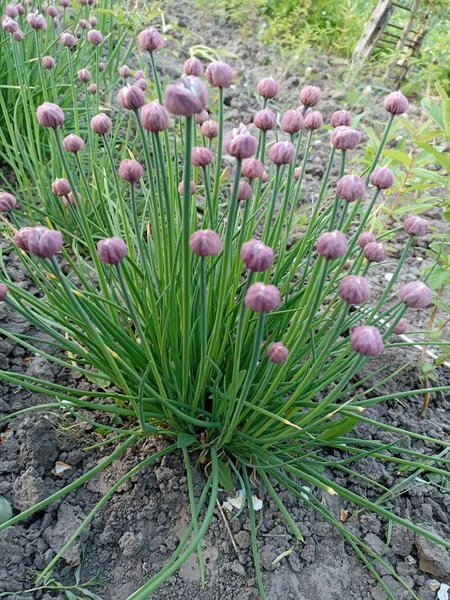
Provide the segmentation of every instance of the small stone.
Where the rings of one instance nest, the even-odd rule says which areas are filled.
[[[231,571],[241,577],[245,577],[246,573],[244,568],[243,565],[240,564],[239,561],[234,561],[231,566]]]
[[[288,557],[288,563],[290,568],[293,572],[298,573],[302,570],[302,566],[300,558],[298,555],[298,553],[294,551]]]
[[[415,535],[415,543],[417,548],[419,559],[419,568],[423,571],[432,575],[438,579],[445,580],[450,572],[450,555],[448,550],[438,544],[418,535]],[[424,525],[424,529],[430,529],[429,526]]]
[[[431,589],[429,590],[435,591],[439,590],[440,586],[440,582],[435,579],[429,579],[431,580],[427,580],[426,583],[427,587]]]
[[[251,543],[251,539],[250,534],[246,531],[242,530],[237,533],[236,533],[234,537],[237,544],[241,549],[246,549],[250,547]]]
[[[392,530],[391,546],[393,551],[401,556],[406,556],[410,555],[413,547],[414,537],[414,533],[411,531],[397,524],[394,524]]]
[[[382,556],[385,552],[386,548],[386,544],[376,535],[372,533],[370,533],[365,536],[364,541],[370,549],[371,548],[377,555]]]

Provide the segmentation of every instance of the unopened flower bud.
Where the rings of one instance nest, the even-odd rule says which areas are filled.
[[[245,296],[244,301],[245,305],[250,309],[256,312],[270,312],[280,305],[281,302],[279,290],[273,285],[266,285],[260,282],[258,282],[250,286]]]
[[[81,29],[86,30],[91,28],[90,22],[85,19],[81,19],[79,22],[79,25]]]
[[[12,34],[13,39],[17,42],[21,42],[23,41],[25,36],[24,36],[23,32],[19,29]]]
[[[303,105],[307,107],[311,107],[316,105],[320,102],[321,98],[321,91],[319,87],[309,85],[301,90],[300,95],[300,100]]]
[[[266,184],[269,180],[269,176],[267,172],[265,171],[264,170],[262,177],[262,184]]]
[[[346,126],[339,126],[334,129],[331,136],[331,142],[334,147],[339,150],[353,150],[359,143],[361,139],[361,135],[359,131]]]
[[[2,283],[0,283],[0,301],[4,302],[6,298],[8,293],[8,289],[6,285]]]
[[[329,260],[331,260],[339,258],[345,254],[347,250],[347,238],[343,233],[337,230],[333,230],[335,231],[322,233],[316,241],[315,245],[318,253],[323,257]]]
[[[137,70],[135,73],[135,77],[136,81],[140,80],[141,79],[146,79],[146,76],[143,70]]]
[[[74,35],[69,32],[63,32],[60,37],[60,44],[68,48],[74,47],[76,44],[76,39]]]
[[[139,180],[143,175],[143,168],[140,163],[135,160],[129,159],[125,159],[121,161],[118,171],[119,177],[123,180],[133,184]]]
[[[247,159],[242,162],[242,167],[241,172],[243,176],[249,179],[254,179],[263,177],[264,169],[263,164],[256,158],[252,157]]]
[[[362,178],[356,175],[344,175],[337,183],[336,189],[336,193],[338,197],[347,201],[348,202],[352,202],[359,199],[363,198],[366,188],[364,181]]]
[[[394,183],[394,175],[392,171],[387,167],[376,167],[370,176],[370,183],[379,189],[387,189],[391,187]]]
[[[164,42],[162,37],[158,30],[152,27],[147,29],[140,32],[137,38],[137,42],[141,49],[145,51],[152,52],[162,49],[164,45]]]
[[[281,141],[276,143],[270,148],[269,153],[269,159],[277,166],[289,164],[293,163],[296,157],[295,154],[295,146],[289,141]]]
[[[99,62],[98,64],[98,68],[100,72],[104,71],[106,66],[104,62]]]
[[[213,160],[213,156],[212,151],[205,147],[193,147],[191,154],[191,161],[193,166],[198,167],[205,167],[210,164]]]
[[[155,133],[163,131],[169,127],[170,119],[167,111],[164,106],[161,105],[158,100],[155,100],[141,108],[141,118],[142,126],[148,131]]]
[[[190,194],[193,195],[196,193],[196,186],[195,182],[191,181],[190,184]],[[180,195],[183,195],[184,193],[184,181],[181,181],[178,186],[178,191]]]
[[[37,108],[36,112],[36,116],[39,123],[42,126],[50,128],[55,128],[62,125],[64,122],[64,114],[60,107],[55,104],[49,102],[45,102]]]
[[[242,260],[247,268],[248,269],[255,272],[263,272],[270,268],[273,262],[274,256],[273,250],[262,242],[257,240],[251,240],[242,244],[240,255]]]
[[[19,24],[11,18],[5,15],[3,15],[1,22],[3,30],[12,35],[20,29]],[[35,18],[34,14],[32,18]]]
[[[353,350],[363,356],[371,357],[376,356],[382,353],[384,349],[384,344],[380,332],[376,327],[370,326],[360,326],[355,328],[351,336],[350,341]]]
[[[16,3],[16,9],[18,13],[18,15],[23,15],[25,12],[25,10],[22,4],[18,3],[17,5]]]
[[[202,111],[202,112],[196,115],[196,124],[201,126],[202,124],[208,120],[209,120],[209,113],[205,110]]]
[[[358,245],[362,248],[364,248],[367,244],[376,242],[376,239],[374,234],[370,231],[366,232],[362,232],[359,237],[358,240]]]
[[[24,227],[17,231],[14,235],[14,242],[16,246],[20,249],[24,251],[28,251],[28,236],[32,233],[33,229],[32,227]]]
[[[44,69],[50,70],[54,68],[56,63],[54,58],[50,56],[45,56],[43,57],[42,58],[42,65]]]
[[[97,247],[99,260],[105,264],[117,265],[127,256],[127,247],[124,241],[118,237],[113,237],[100,240],[97,244]]]
[[[49,229],[46,227],[38,226],[32,228],[26,239],[27,250],[31,253],[41,258],[50,259],[61,250],[63,242],[61,232]]]
[[[273,129],[276,124],[276,116],[271,109],[266,108],[257,112],[255,116],[253,121],[255,126],[259,129],[263,131],[267,131]]]
[[[45,17],[41,14],[37,14],[29,13],[27,16],[27,20],[30,26],[37,31],[41,30],[43,31],[47,29],[47,23]]]
[[[387,252],[383,245],[383,244],[375,242],[370,242],[363,247],[363,254],[366,259],[370,262],[378,263],[384,261],[387,257]]]
[[[199,113],[206,109],[208,98],[208,94],[205,86],[201,80],[193,76],[186,76],[174,83],[170,84],[166,87],[164,98],[164,105],[167,110],[175,115],[189,117]]]
[[[346,260],[343,266],[343,269],[347,271],[351,269],[352,265],[352,262],[350,260]]]
[[[221,61],[214,61],[209,64],[205,72],[205,76],[208,82],[214,87],[224,88],[230,85],[234,75],[233,69],[226,63]]]
[[[67,196],[63,196],[62,201],[63,205],[67,207],[69,205],[75,206],[81,199],[80,195],[78,194],[75,196],[71,190]]]
[[[48,16],[54,19],[57,17],[58,13],[58,11],[56,7],[51,5],[52,6],[48,6],[46,10]]]
[[[77,74],[79,80],[84,83],[88,83],[91,79],[91,74],[89,70],[85,68],[79,70]]]
[[[148,89],[148,82],[144,79],[138,79],[134,84],[144,92]]]
[[[408,101],[404,95],[401,92],[398,91],[390,93],[385,99],[384,102],[384,109],[393,115],[398,115],[403,114],[407,110],[409,105]]]
[[[410,216],[403,223],[405,231],[412,236],[423,236],[426,234],[428,227],[428,221],[418,216]]]
[[[218,254],[223,246],[220,238],[216,232],[206,229],[201,229],[192,234],[189,239],[189,246],[192,252],[202,257],[210,256]]]
[[[318,111],[313,111],[310,113],[305,115],[304,120],[304,127],[310,130],[314,130],[318,129],[322,127],[323,121],[322,114]]]
[[[402,335],[407,331],[409,326],[408,322],[406,318],[401,318],[393,330],[393,333],[397,335]]]
[[[97,85],[95,83],[91,83],[88,87],[87,89],[90,94],[95,95],[97,92]]]
[[[330,122],[331,126],[335,128],[342,126],[351,126],[351,116],[349,112],[345,110],[340,110],[334,112],[331,117]]]
[[[122,87],[118,94],[118,99],[120,104],[124,109],[131,110],[136,110],[144,105],[145,99],[143,91],[135,85],[131,85],[133,86]]]
[[[12,5],[13,4],[8,4],[5,8],[5,15],[13,19],[14,19],[19,16],[17,15],[19,14],[17,9],[16,6]]]
[[[93,45],[99,45],[101,44],[103,40],[103,36],[100,31],[99,31],[95,29],[92,29],[88,32],[87,37],[88,41]]]
[[[108,134],[111,130],[112,126],[112,122],[110,118],[104,113],[100,113],[92,118],[90,122],[90,127],[94,133],[100,135],[104,135]]]
[[[70,0],[60,0],[60,5],[65,9],[71,6],[70,4]]]
[[[271,99],[277,96],[280,90],[280,87],[277,81],[272,77],[264,78],[257,83],[257,93],[261,96],[266,99]]]
[[[17,203],[16,199],[13,195],[6,192],[0,192],[0,213],[3,212],[8,212],[14,209]]]
[[[207,120],[202,124],[201,129],[202,134],[207,138],[212,140],[213,139],[217,137],[218,137],[218,123],[212,120]]]
[[[296,167],[294,170],[293,177],[296,182],[299,178],[301,173],[301,167]]]
[[[339,287],[339,295],[347,304],[358,305],[367,301],[371,293],[371,288],[367,280],[363,277],[351,275],[343,277]]]
[[[89,25],[93,27],[96,27],[98,25],[98,21],[96,17],[95,16],[91,16],[89,19]]]
[[[414,281],[402,286],[399,292],[399,299],[403,302],[410,308],[425,308],[431,303],[432,293],[430,289],[423,283],[419,281]]]
[[[63,139],[63,146],[66,151],[72,153],[76,153],[82,150],[84,146],[84,141],[78,136],[74,134],[70,134]]]
[[[239,180],[237,199],[239,201],[244,201],[249,199],[252,197],[253,191],[249,183],[243,179]]]
[[[119,75],[125,79],[126,79],[131,76],[131,71],[129,67],[126,65],[122,65],[118,70]]]
[[[199,59],[195,57],[191,57],[184,62],[183,71],[186,75],[200,77],[203,73],[203,68],[202,64]]]
[[[225,136],[223,146],[224,152],[238,159],[244,159],[252,157],[255,154],[257,146],[257,139],[249,133],[246,127],[241,123],[239,127],[234,129]]]
[[[57,178],[52,182],[51,187],[52,192],[57,196],[61,197],[68,196],[71,191],[71,188],[69,183],[66,179],[62,178]]]
[[[267,352],[267,356],[270,362],[277,364],[283,364],[287,359],[289,354],[289,350],[280,342],[274,342],[268,347]]]
[[[291,109],[284,114],[281,120],[281,128],[285,133],[292,134],[299,132],[303,127],[304,124],[302,115],[295,110]]]

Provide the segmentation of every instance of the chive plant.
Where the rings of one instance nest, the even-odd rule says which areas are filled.
[[[329,163],[312,207],[301,202],[305,170],[323,116],[316,108],[322,92],[312,85],[300,91],[301,107],[287,111],[278,130],[270,103],[280,88],[271,77],[257,85],[263,106],[255,117],[256,136],[243,125],[229,130],[224,121],[224,90],[234,80],[231,68],[223,62],[212,62],[205,71],[207,84],[218,89],[218,106],[210,105],[201,62],[191,57],[185,64],[185,76],[163,88],[155,65],[164,40],[154,28],[140,32],[134,51],[149,68],[132,78],[130,69],[122,69],[118,102],[110,103],[100,88],[117,83],[114,77],[99,79],[99,57],[112,61],[101,48],[103,33],[68,37],[54,26],[48,39],[56,65],[62,60],[66,73],[63,86],[45,73],[32,84],[41,104],[29,112],[29,80],[44,63],[28,64],[12,34],[19,29],[4,19],[10,30],[3,43],[21,76],[19,85],[26,128],[17,144],[14,135],[8,143],[15,168],[26,134],[49,162],[36,183],[36,190],[46,190],[45,199],[0,192],[3,229],[41,295],[36,297],[3,274],[0,299],[52,339],[52,354],[36,345],[36,338],[0,330],[11,342],[95,381],[99,389],[88,392],[19,373],[0,371],[2,379],[48,396],[49,402],[20,412],[58,408],[113,434],[101,443],[112,447],[109,457],[49,497],[0,525],[0,530],[20,522],[78,487],[151,435],[167,437],[167,447],[139,463],[109,489],[41,574],[43,578],[122,483],[164,455],[181,449],[187,472],[192,519],[174,554],[163,569],[129,597],[143,600],[176,571],[191,553],[198,550],[213,516],[219,489],[232,487],[232,472],[238,473],[247,499],[252,497],[250,474],[260,478],[297,540],[303,535],[278,494],[279,487],[286,488],[338,529],[390,596],[394,598],[373,567],[377,554],[346,528],[318,498],[321,493],[336,495],[449,548],[450,543],[335,482],[331,473],[342,472],[366,480],[352,465],[365,456],[447,476],[445,454],[427,456],[399,445],[405,436],[426,441],[445,451],[450,443],[371,420],[364,412],[367,407],[418,391],[366,398],[357,372],[407,329],[406,311],[431,304],[431,291],[424,282],[412,281],[397,290],[398,275],[417,237],[425,234],[428,222],[415,215],[403,223],[409,236],[393,276],[375,302],[366,273],[387,258],[383,240],[396,232],[384,232],[377,240],[370,228],[372,211],[395,182],[393,171],[378,162],[394,116],[404,113],[409,103],[399,91],[388,95],[384,103],[389,119],[372,164],[362,177],[351,171],[349,157],[362,138],[345,110],[333,114]],[[348,436],[360,421],[392,432],[397,438],[389,445]],[[191,457],[195,451],[210,465],[202,495],[194,497]],[[251,499],[248,503],[256,574],[261,598],[265,597],[258,557],[255,515]],[[21,16],[11,20],[35,41],[30,51],[36,52],[43,29],[35,36]],[[297,212],[306,217],[299,241],[289,244]],[[24,169],[37,173],[43,155],[29,151]],[[236,162],[231,182],[225,178],[221,155],[227,154]],[[89,95],[87,73],[77,74],[77,65],[95,74],[97,96]],[[341,451],[341,460],[328,460],[329,448]],[[274,129],[280,141],[272,143],[265,138]],[[400,577],[386,562],[383,567],[399,581]],[[383,383],[392,376],[377,371]],[[429,388],[428,392],[450,389],[446,387]],[[18,180],[25,174],[17,167]]]

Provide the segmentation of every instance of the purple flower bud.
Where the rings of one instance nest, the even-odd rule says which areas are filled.
[[[12,34],[13,39],[17,42],[21,42],[23,41],[25,36],[24,36],[23,32],[19,29]]]
[[[69,0],[60,0],[60,5],[65,9],[71,6]]]
[[[254,179],[263,177],[264,169],[263,164],[256,158],[252,157],[247,159],[243,161],[242,166],[241,172],[243,176],[249,179]]]
[[[58,16],[58,11],[56,7],[54,6],[48,6],[46,11],[48,16],[52,18],[53,19]]]
[[[0,301],[5,301],[6,298],[8,293],[8,289],[6,285],[2,283],[0,285]]]
[[[270,312],[280,305],[281,302],[279,290],[273,285],[266,285],[260,282],[258,282],[250,286],[245,296],[244,301],[245,305],[250,309],[256,312]]]
[[[137,70],[135,73],[135,77],[136,81],[140,80],[141,79],[146,79],[146,76],[143,70]]]
[[[280,342],[274,342],[268,347],[267,352],[267,356],[270,362],[277,364],[283,364],[287,359],[289,354],[289,350]]]
[[[79,80],[84,83],[88,83],[91,79],[91,74],[89,70],[85,68],[79,70],[77,74]]]
[[[276,116],[271,109],[266,108],[256,113],[253,121],[255,126],[259,129],[263,131],[267,131],[273,129],[276,124]]]
[[[193,166],[198,167],[205,167],[210,164],[213,160],[213,156],[212,151],[205,147],[193,147],[191,154],[191,161]]]
[[[118,97],[119,103],[124,109],[131,110],[136,110],[145,104],[145,99],[143,91],[135,85],[123,87],[119,90]]]
[[[70,134],[63,139],[63,146],[66,151],[72,153],[76,153],[82,150],[84,146],[84,141],[78,136],[74,134]]]
[[[71,191],[70,185],[68,181],[63,178],[57,178],[52,182],[51,187],[52,192],[57,196],[61,197],[68,196]]]
[[[364,277],[350,275],[344,277],[341,282],[339,288],[339,295],[343,300],[349,304],[356,305],[362,304],[363,302],[367,301],[371,293],[371,288],[368,282]]]
[[[386,167],[376,167],[370,176],[370,183],[379,189],[387,189],[391,187],[394,183],[394,175],[390,169]]]
[[[27,16],[27,21],[30,26],[31,27],[37,31],[40,30],[46,30],[47,28],[47,24],[45,18],[42,14],[30,13]]]
[[[98,25],[98,21],[96,17],[95,16],[91,16],[89,19],[89,25],[93,27],[96,27]]]
[[[300,95],[300,100],[303,105],[307,107],[311,107],[316,105],[320,102],[321,98],[321,91],[319,87],[309,85],[301,90]]]
[[[333,113],[330,120],[331,127],[350,126],[351,124],[351,116],[349,112],[345,110],[338,110]]]
[[[234,75],[233,69],[226,63],[221,61],[214,61],[209,64],[205,72],[205,76],[210,85],[214,87],[224,88],[230,85]]]
[[[100,72],[104,71],[105,70],[105,66],[106,66],[104,62],[99,62],[98,64],[98,68]]]
[[[201,126],[203,123],[209,120],[209,113],[205,110],[202,111],[202,112],[196,115],[196,124]]]
[[[301,173],[301,167],[296,167],[294,170],[293,177],[296,182],[299,178]]]
[[[257,139],[249,133],[246,127],[241,123],[239,127],[234,129],[225,136],[223,148],[226,153],[238,159],[244,159],[252,157],[255,153],[257,148]]]
[[[88,41],[93,45],[97,45],[101,44],[103,40],[103,36],[100,31],[99,31],[95,29],[92,29],[88,32],[87,37]]]
[[[268,77],[270,78],[265,78],[261,79],[257,85],[257,93],[261,96],[266,99],[271,99],[277,96],[280,90],[280,87],[278,83],[273,77]]]
[[[15,233],[14,238],[14,242],[18,248],[24,251],[28,251],[28,237],[34,229],[31,227],[24,227]]]
[[[148,131],[156,133],[163,131],[169,127],[170,123],[170,119],[166,109],[160,104],[158,100],[155,100],[141,108],[141,118],[142,126]]]
[[[403,223],[405,231],[412,236],[423,236],[426,234],[428,227],[428,221],[418,216],[410,216]]]
[[[26,249],[37,257],[49,259],[61,250],[63,242],[61,232],[49,229],[46,227],[39,226],[31,228],[31,229],[26,238]]]
[[[0,213],[3,212],[8,212],[14,209],[17,203],[16,198],[12,195],[6,192],[0,192]]]
[[[363,356],[371,357],[376,356],[382,353],[384,349],[384,344],[380,332],[376,327],[370,326],[360,326],[355,328],[351,336],[350,341],[353,350]]]
[[[191,57],[184,62],[183,71],[186,75],[200,77],[203,73],[203,68],[202,64],[199,59],[195,57]]]
[[[79,24],[80,28],[86,30],[91,28],[90,22],[85,19],[81,19],[79,22]]]
[[[208,120],[203,123],[201,127],[201,131],[203,135],[207,138],[212,140],[213,139],[217,137],[218,137],[218,123],[212,120]]]
[[[352,202],[359,199],[363,198],[366,188],[365,184],[363,179],[356,175],[344,175],[337,183],[336,189],[336,193],[338,197],[347,201],[348,202]]]
[[[249,183],[243,179],[239,180],[237,199],[239,201],[244,201],[249,199],[252,197],[253,191]]]
[[[192,252],[203,257],[215,255],[219,253],[222,247],[222,243],[220,238],[216,232],[206,229],[201,229],[192,234],[189,239],[189,245]]]
[[[16,6],[12,5],[13,4],[8,4],[5,8],[5,15],[13,19],[14,19],[19,16],[17,15],[19,14],[17,9]]]
[[[423,283],[419,281],[414,281],[402,286],[399,292],[399,299],[403,302],[410,308],[425,308],[431,303],[432,293],[430,289]]]
[[[138,79],[134,84],[144,92],[147,91],[148,87],[148,82],[144,79]]]
[[[343,269],[346,270],[350,270],[350,269],[352,266],[352,262],[348,260],[346,260],[343,266]]]
[[[36,112],[36,116],[38,121],[41,126],[51,128],[55,128],[62,125],[64,122],[64,114],[60,107],[55,104],[47,102],[45,102],[37,108]]]
[[[196,193],[196,187],[195,182],[191,181],[190,184],[190,194],[193,195]],[[183,195],[184,193],[184,183],[185,182],[181,181],[178,186],[178,191],[180,195]]]
[[[1,23],[2,23],[2,28],[7,32],[13,35],[16,32],[20,29],[18,23],[11,18],[5,15],[3,15]],[[34,14],[33,17],[35,18]]]
[[[273,250],[262,242],[257,240],[251,240],[242,244],[240,255],[242,260],[247,268],[248,269],[255,272],[263,272],[270,268],[273,262],[274,257]]]
[[[135,160],[129,159],[124,159],[120,164],[118,171],[119,177],[123,180],[133,184],[139,180],[143,175],[143,168],[140,163]]]
[[[334,129],[331,136],[331,142],[334,147],[339,150],[353,150],[359,143],[361,139],[361,135],[359,131],[346,126],[339,126]]]
[[[322,127],[323,121],[322,114],[318,111],[313,111],[304,117],[304,127],[310,130],[314,130],[318,129]]]
[[[269,177],[266,171],[263,172],[262,180],[262,184],[266,184],[269,180]]]
[[[295,146],[289,141],[281,141],[276,143],[270,148],[269,153],[269,158],[274,164],[278,166],[283,165],[290,164],[294,162],[296,157]]]
[[[112,121],[107,115],[103,113],[99,113],[99,114],[93,117],[90,122],[90,126],[92,130],[95,134],[102,135],[106,135],[111,131],[112,125]]]
[[[408,101],[404,95],[400,91],[396,91],[391,93],[385,98],[384,103],[384,109],[393,115],[398,115],[402,114],[407,110],[409,105]]]
[[[95,95],[97,92],[97,85],[95,83],[91,83],[88,87],[87,89],[90,94]]]
[[[62,45],[69,48],[74,47],[76,44],[76,39],[74,35],[69,32],[63,32],[60,37],[60,41],[61,45]]]
[[[371,243],[376,242],[376,239],[374,233],[370,231],[368,232],[363,232],[359,237],[358,241],[358,245],[362,248],[364,248],[367,244]]]
[[[141,49],[145,51],[152,52],[162,49],[164,45],[164,42],[162,37],[158,30],[152,27],[147,29],[140,32],[137,38],[137,42]]]
[[[126,65],[122,65],[118,70],[119,75],[125,79],[126,79],[131,76],[131,71],[129,67]]]
[[[322,233],[316,241],[315,245],[318,253],[323,257],[330,260],[339,258],[345,254],[347,250],[347,240],[344,234],[337,230],[333,230],[335,231]]]
[[[291,109],[284,114],[281,120],[281,128],[285,133],[292,134],[299,132],[303,127],[304,124],[302,115],[295,110]]]
[[[70,191],[68,195],[63,197],[62,201],[64,206],[66,206],[66,207],[70,205],[75,206],[77,202],[81,200],[81,198],[79,194],[75,195],[71,192]]]
[[[127,247],[124,241],[118,237],[113,237],[100,240],[97,244],[98,256],[100,261],[106,264],[116,265],[122,261],[127,255]]]
[[[164,105],[167,110],[175,115],[189,117],[199,113],[206,109],[208,98],[208,94],[205,86],[201,80],[192,76],[186,76],[174,83],[170,84],[166,87],[164,98]]]
[[[23,15],[25,12],[25,10],[22,4],[18,3],[17,5],[16,3],[16,9],[19,15]]]
[[[408,329],[409,325],[407,319],[405,318],[401,318],[393,330],[393,333],[397,335],[401,335],[405,333]]]
[[[363,254],[366,259],[370,262],[378,263],[384,261],[387,257],[387,252],[383,245],[383,244],[375,242],[371,242],[366,244],[363,248]]]

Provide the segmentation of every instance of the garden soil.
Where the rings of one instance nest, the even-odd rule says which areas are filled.
[[[98,578],[101,583],[87,587],[103,600],[123,600],[160,569],[172,555],[189,522],[189,502],[183,458],[177,453],[167,456],[126,483],[101,510],[55,568],[53,579],[73,586],[77,567],[81,583]],[[259,553],[268,600],[384,600],[387,596],[339,533],[291,494],[280,490],[280,496],[303,534],[304,542],[297,543],[259,481],[254,481],[254,493],[262,499],[262,510],[257,513]],[[98,463],[111,449],[83,450],[101,439],[90,425],[76,423],[68,416],[40,411],[8,420],[0,437],[0,491],[17,513],[57,491]],[[33,575],[44,568],[106,491],[135,464],[164,445],[163,440],[150,440],[129,452],[88,483],[32,517],[0,534],[0,597],[19,600],[23,592],[34,587]],[[250,122],[257,106],[251,91],[260,77],[274,74],[285,82],[280,104],[294,105],[306,65],[312,68],[311,82],[323,86],[325,99],[321,107],[327,117],[340,103],[346,92],[335,85],[346,66],[337,61],[309,56],[282,74],[276,54],[250,39],[244,41],[227,18],[212,20],[192,8],[192,3],[169,3],[168,12],[180,26],[203,36],[202,43],[234,53],[244,62],[234,61],[241,83],[247,84],[247,91],[227,90],[228,120]],[[202,545],[206,571],[206,588],[201,591],[196,553],[151,597],[157,600],[255,600],[259,598],[252,561],[247,510],[236,518],[217,510]],[[389,530],[387,521],[365,511],[358,511],[339,497],[312,491],[352,533],[356,534],[403,578],[420,600],[435,600],[437,582],[450,585],[450,552],[395,525]],[[403,517],[446,538],[450,538],[450,493],[419,474],[385,503]],[[418,394],[369,408],[364,415],[382,422],[432,437],[450,440],[450,397],[442,392],[432,395],[431,406],[423,418],[417,416],[423,399]],[[368,379],[364,388],[375,387],[374,395],[419,388],[419,350],[394,348],[368,363],[361,377],[384,365],[386,375],[409,363],[402,372],[384,385]],[[0,368],[92,390],[92,385],[42,358],[31,356],[8,340],[0,339]],[[378,485],[330,470],[330,478],[375,502],[382,492],[404,482],[405,475],[397,473],[392,463],[380,463],[370,458],[359,462],[353,468]],[[0,416],[49,400],[0,381]],[[390,263],[369,271],[375,295],[386,285],[386,273],[392,272],[406,239],[400,234],[389,244]],[[327,149],[316,144],[307,173],[303,201],[313,198],[323,171]],[[417,278],[428,258],[425,252],[429,236],[419,241],[402,269],[401,283]],[[0,326],[12,332],[39,335],[18,315],[0,303]],[[8,252],[3,260],[12,280],[34,293],[39,294],[23,272],[15,252]],[[360,423],[352,435],[391,443],[393,434]],[[410,597],[383,565],[374,564],[396,600]],[[436,446],[406,437],[402,443],[408,448],[429,453],[441,451]],[[44,589],[30,592],[25,596],[42,600],[65,597],[60,590]],[[429,311],[409,311],[414,329],[426,329]],[[171,77],[179,74],[183,60],[170,57],[160,68]],[[376,101],[365,107],[365,121],[386,118]],[[176,28],[172,43],[183,49],[199,40],[193,36],[191,41]],[[206,478],[199,467],[193,471],[196,497],[201,493]],[[450,369],[441,368],[436,374],[439,385],[450,385]],[[61,477],[52,473],[58,460],[72,466]],[[437,211],[426,215],[440,232],[444,227]],[[227,493],[220,493],[220,504],[227,499]],[[44,349],[46,338],[41,334]]]

